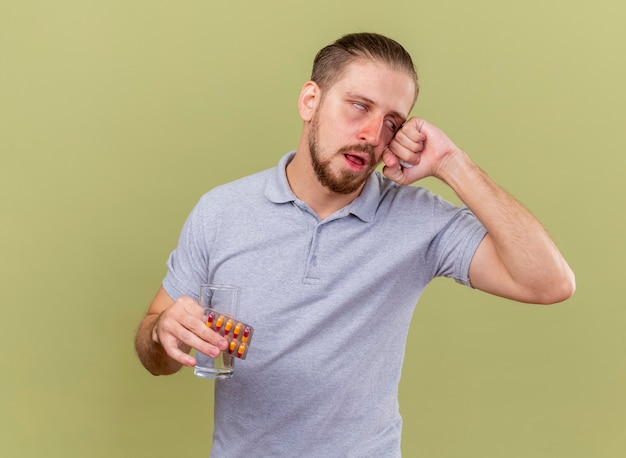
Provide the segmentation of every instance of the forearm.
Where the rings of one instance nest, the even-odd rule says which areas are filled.
[[[537,220],[516,200],[492,181],[483,171],[438,128],[418,118],[410,118],[397,133],[382,156],[385,166],[382,171],[387,177],[401,185],[408,185],[428,176],[434,176],[448,184],[484,225],[488,232],[474,254],[469,271],[472,286],[487,292],[523,302],[552,303],[564,300],[573,294],[575,287],[574,275],[549,236]]]
[[[486,228],[497,255],[516,290],[513,298],[530,302],[546,303],[557,302],[571,296],[574,290],[574,275],[551,238],[535,217],[515,199],[501,188],[461,150],[447,158],[440,168],[439,177],[450,186],[477,217]]]
[[[149,314],[141,322],[136,334],[135,341],[135,348],[138,356],[141,362],[148,371],[154,375],[168,375],[177,372],[183,365],[170,358],[160,343],[156,332],[155,325],[159,317],[159,314]]]

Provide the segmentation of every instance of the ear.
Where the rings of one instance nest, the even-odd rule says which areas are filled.
[[[311,121],[321,98],[321,90],[315,81],[308,81],[303,87],[301,91],[298,103],[299,112],[302,119],[306,122]]]

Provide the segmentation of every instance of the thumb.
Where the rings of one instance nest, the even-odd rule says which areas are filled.
[[[383,175],[395,182],[402,185],[406,183],[406,179],[403,168],[400,165],[398,158],[392,153],[387,149],[383,154],[382,158],[385,165],[382,170]]]

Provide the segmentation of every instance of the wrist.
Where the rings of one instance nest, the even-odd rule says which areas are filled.
[[[446,157],[441,163],[437,171],[436,176],[439,179],[455,190],[466,178],[479,169],[476,165],[464,151],[457,149]]]

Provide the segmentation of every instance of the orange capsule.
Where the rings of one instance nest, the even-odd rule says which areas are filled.
[[[238,322],[235,326],[234,330],[233,331],[233,337],[236,338],[238,337],[241,331],[242,325],[242,323]]]
[[[235,350],[237,343],[237,341],[236,340],[232,340],[230,343],[229,348],[229,353],[232,354]]]
[[[245,328],[242,337],[242,342],[247,342],[250,334],[251,333],[251,329],[249,326]]]
[[[212,311],[207,317],[207,319],[206,326],[210,328],[212,326],[215,316],[215,315]]]
[[[241,357],[245,352],[246,348],[246,344],[244,343],[242,343],[239,347],[237,351],[237,357],[241,358]]]
[[[224,317],[225,316],[221,315],[217,318],[215,325],[215,329],[218,330],[221,328],[224,322]]]
[[[232,329],[233,324],[233,320],[229,318],[225,325],[224,329],[225,333],[225,335],[229,334],[231,329]]]

